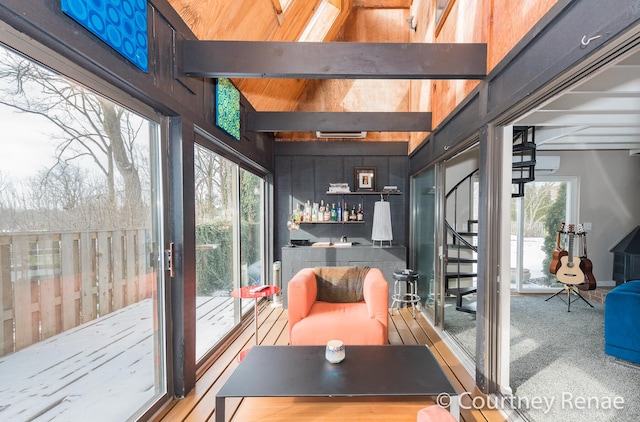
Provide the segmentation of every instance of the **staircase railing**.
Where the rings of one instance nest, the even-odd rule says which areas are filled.
[[[477,274],[474,267],[477,262],[477,246],[473,243],[477,237],[477,232],[473,230],[473,225],[477,224],[477,220],[472,217],[477,205],[477,199],[475,194],[474,183],[478,170],[474,170],[454,186],[446,195],[447,209],[453,219],[453,226],[449,221],[445,220],[446,231],[447,235],[444,254],[445,260],[445,295],[456,297],[456,310],[463,312],[475,313],[475,302],[463,301],[464,297],[477,292],[476,282]],[[460,191],[467,188],[466,203],[467,207],[466,212],[460,210]],[[457,231],[459,218],[464,215],[466,231]]]
[[[478,232],[471,226],[478,225],[478,220],[474,218],[473,212],[477,207],[478,198],[472,184],[479,171],[477,168],[461,180],[446,194],[446,207],[453,217],[453,224],[445,219],[447,238],[444,246],[445,268],[445,295],[456,296],[456,310],[471,313],[476,313],[476,303],[468,300],[463,300],[464,296],[475,294],[477,290],[477,273],[474,268],[477,263],[477,246],[473,244],[477,238]],[[524,184],[536,180],[534,175],[536,159],[535,128],[528,126],[518,126],[513,128],[512,183],[514,187],[511,197],[519,197],[524,196]],[[464,204],[467,208],[467,214],[463,216],[466,223],[466,231],[457,231],[459,218],[461,214],[459,192],[463,187],[468,189],[468,197]]]

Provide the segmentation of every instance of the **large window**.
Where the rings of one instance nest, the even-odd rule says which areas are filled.
[[[557,233],[562,223],[573,224],[577,218],[576,203],[577,182],[575,178],[544,176],[538,176],[536,181],[525,184],[524,197],[512,198],[511,215],[511,279],[512,289],[521,292],[539,292],[544,290],[562,288],[555,277],[548,271],[557,240]]]
[[[241,286],[259,284],[263,281],[264,229],[264,179],[242,169],[235,163],[197,144],[195,148],[196,267],[196,359],[200,359],[235,327],[240,321],[242,310],[252,305],[250,301],[241,301],[230,296],[232,290]]]
[[[5,48],[0,46],[0,120],[3,138],[0,145],[0,355],[0,419],[13,421],[40,420],[125,420],[137,418],[166,392],[163,281],[159,245],[163,245],[159,224],[161,220],[159,176],[159,125]]]

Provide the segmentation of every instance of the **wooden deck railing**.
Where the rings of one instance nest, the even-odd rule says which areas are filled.
[[[28,233],[0,234],[0,324],[0,356],[10,353],[151,296],[154,290],[155,270],[147,244],[148,234],[146,229],[70,232],[58,233]]]

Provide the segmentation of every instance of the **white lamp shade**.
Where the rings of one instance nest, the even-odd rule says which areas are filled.
[[[386,201],[379,201],[374,204],[374,210],[372,228],[372,241],[389,241],[393,240],[390,207],[390,203]]]

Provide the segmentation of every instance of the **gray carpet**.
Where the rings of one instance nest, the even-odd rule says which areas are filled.
[[[596,303],[593,309],[580,300],[572,303],[571,312],[567,312],[567,305],[557,297],[545,302],[546,296],[511,296],[511,386],[516,400],[515,405],[529,421],[559,421],[567,422],[578,421],[635,421],[640,419],[640,367],[604,354],[604,306]],[[472,357],[475,353],[475,320],[471,315],[457,312],[452,302],[448,302],[445,309],[445,319],[447,330]]]

